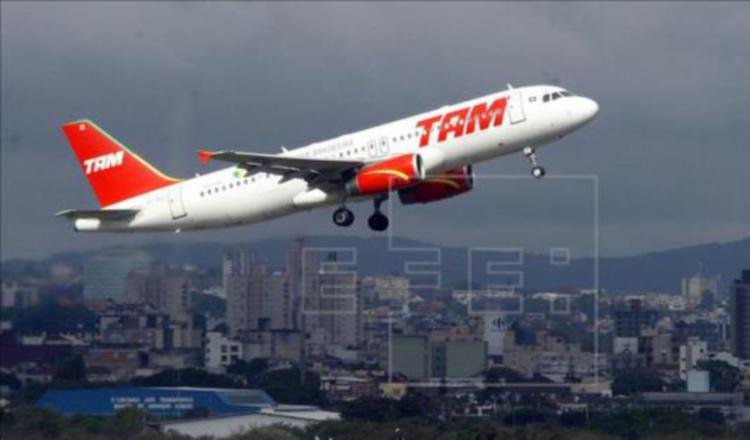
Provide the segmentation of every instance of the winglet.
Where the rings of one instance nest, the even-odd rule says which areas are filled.
[[[198,150],[197,154],[199,158],[204,165],[208,163],[211,159],[213,155],[213,153],[208,151],[202,150]]]

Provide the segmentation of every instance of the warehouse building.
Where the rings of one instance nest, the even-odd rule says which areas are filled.
[[[340,418],[338,413],[326,411],[314,406],[277,404],[264,390],[176,387],[125,387],[47,391],[35,405],[51,409],[68,416],[79,414],[102,416],[109,416],[124,408],[134,407],[165,420],[158,424],[159,428],[166,432],[172,431],[193,437],[208,436],[219,438],[253,428],[280,424],[295,427],[303,427],[326,420],[335,420]]]
[[[274,400],[262,390],[240,389],[225,389],[178,387],[125,387],[121,388],[108,388],[47,391],[35,405],[48,408],[65,415],[82,414],[108,416],[123,408],[134,407],[159,417],[182,417],[198,412],[214,415],[227,415],[258,412],[263,408],[275,406]]]

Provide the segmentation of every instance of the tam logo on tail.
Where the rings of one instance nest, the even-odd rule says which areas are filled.
[[[165,175],[89,120],[81,120],[65,124],[62,128],[79,162],[80,166],[103,208],[114,204],[179,182],[179,180]]]
[[[120,166],[123,164],[124,156],[123,150],[118,152],[108,154],[85,160],[83,163],[85,167],[85,173],[88,174],[94,173],[114,167]]]

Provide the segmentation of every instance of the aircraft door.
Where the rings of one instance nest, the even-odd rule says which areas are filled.
[[[173,219],[178,219],[186,216],[187,214],[184,206],[182,194],[182,185],[176,185],[172,188],[168,190],[168,202],[171,215]]]
[[[511,124],[515,124],[520,123],[525,121],[526,119],[525,113],[523,107],[523,97],[521,91],[513,89],[510,94],[508,104],[508,113],[510,120]]]

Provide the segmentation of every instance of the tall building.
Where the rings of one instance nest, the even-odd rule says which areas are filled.
[[[154,264],[145,268],[141,268],[131,271],[126,280],[126,292],[124,296],[125,302],[132,303],[147,303],[156,309],[168,314],[173,321],[189,321],[191,304],[191,284],[187,273],[180,269],[171,268],[163,264]]]
[[[703,276],[699,273],[694,276],[682,279],[682,294],[685,300],[685,303],[688,308],[693,308],[699,306],[707,295],[711,297],[712,301],[718,297],[719,289],[719,279],[714,277],[707,277]]]
[[[314,352],[326,352],[326,347],[333,345],[345,348],[354,348],[360,346],[363,338],[361,289],[356,272],[345,270],[335,262],[335,256],[330,259],[322,270],[315,273],[311,272],[304,273],[302,291],[304,302],[303,314],[304,328],[305,332],[313,336],[312,341],[318,347],[311,350]]]
[[[83,294],[85,299],[108,298],[119,302],[124,299],[126,280],[130,272],[136,269],[146,268],[152,261],[147,254],[139,252],[122,251],[96,255],[85,260],[83,264]]]
[[[640,300],[634,299],[629,301],[628,310],[620,310],[613,313],[614,317],[615,331],[615,337],[639,337],[645,328],[651,328],[655,327],[658,320],[658,312],[651,310],[646,310],[642,309]]]
[[[276,272],[266,277],[265,283],[265,297],[267,304],[268,317],[270,328],[274,330],[291,330],[296,328],[295,304],[290,287],[289,277],[286,273]]]
[[[250,249],[242,248],[237,248],[226,251],[223,256],[222,263],[222,285],[227,293],[229,278],[233,276],[247,276],[251,275],[251,269],[254,263],[254,255]]]
[[[750,270],[743,270],[741,279],[736,279],[731,288],[730,297],[730,326],[732,351],[735,356],[742,359],[750,359]]]
[[[302,313],[303,306],[302,301],[303,292],[306,288],[302,284],[311,278],[307,275],[317,273],[318,267],[315,253],[307,250],[306,243],[304,238],[298,238],[295,242],[294,247],[287,252],[285,262],[285,273],[287,278],[289,299],[290,303],[290,311],[293,321],[293,329],[301,329],[303,320]]]
[[[267,275],[267,269],[265,265],[251,263],[249,267],[244,267],[240,273],[233,273],[225,278],[225,285],[227,296],[227,323],[231,335],[235,335],[239,332],[246,330],[256,330],[264,327],[269,315],[265,292],[265,287]]]

